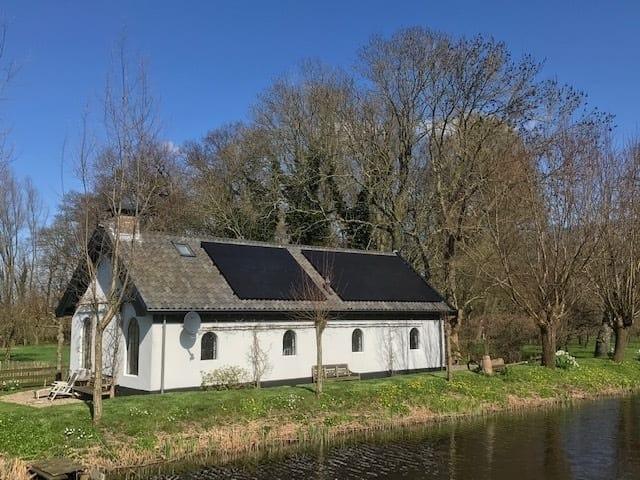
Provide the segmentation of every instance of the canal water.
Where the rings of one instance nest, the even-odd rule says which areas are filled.
[[[574,406],[520,414],[500,415],[478,419],[452,422],[393,432],[331,445],[321,445],[229,464],[181,467],[172,472],[144,474],[141,478],[157,480],[278,479],[288,480],[303,479],[331,480],[336,479],[365,479],[530,480],[613,480],[640,479],[640,396],[580,403]]]

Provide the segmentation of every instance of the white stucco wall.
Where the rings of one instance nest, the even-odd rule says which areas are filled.
[[[197,387],[201,384],[202,372],[230,365],[239,366],[251,372],[250,350],[255,329],[262,349],[269,354],[270,370],[263,376],[262,381],[282,380],[311,377],[311,368],[316,362],[315,331],[311,322],[223,322],[217,323],[204,323],[194,339],[183,333],[182,324],[166,323],[165,389]],[[347,363],[352,371],[362,373],[438,368],[443,365],[443,346],[441,324],[439,320],[393,321],[370,320],[366,321],[331,321],[323,334],[323,364]],[[151,366],[143,368],[151,375],[146,390],[158,391],[161,385],[162,324],[156,323],[151,326]],[[200,360],[200,347],[202,336],[207,330],[216,333],[218,345],[217,360]],[[282,350],[283,334],[290,329],[296,333],[296,355],[284,356]],[[355,328],[362,329],[364,347],[362,352],[352,352],[352,333]],[[409,331],[414,327],[420,330],[420,347],[414,351],[409,348]],[[143,369],[141,357],[141,375]]]
[[[108,375],[113,375],[118,385],[141,390],[150,390],[151,369],[152,327],[152,316],[136,316],[133,306],[126,302],[122,308],[120,314],[112,320],[103,333],[103,372]],[[98,319],[101,319],[105,308],[104,301],[106,297],[104,292],[109,291],[111,275],[109,260],[105,260],[98,265],[97,274],[97,280],[91,284],[81,299],[71,321],[70,358],[70,370],[75,371],[84,367],[83,362],[84,351],[83,336],[86,318],[91,319],[91,355],[93,368],[95,358],[94,337]],[[130,320],[135,317],[139,325],[140,333],[139,360],[139,368],[138,375],[127,375],[126,334]]]
[[[95,333],[97,318],[100,317],[104,309],[105,293],[108,289],[110,284],[111,272],[109,261],[102,261],[97,268],[97,279],[93,280],[80,300],[77,308],[71,320],[70,359],[70,370],[74,371],[83,367],[83,342],[84,322],[87,317],[91,320],[91,338],[92,351],[91,358],[94,358],[93,336]],[[110,326],[109,330],[114,327]]]

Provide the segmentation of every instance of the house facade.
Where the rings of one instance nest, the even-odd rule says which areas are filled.
[[[321,319],[327,322],[322,338],[323,364],[345,364],[362,378],[441,369],[445,363],[444,340],[444,320],[455,312],[398,254],[263,243],[211,238],[182,237],[153,233],[138,233],[130,238],[122,260],[128,270],[127,294],[117,316],[106,329],[103,340],[103,367],[105,373],[114,377],[118,393],[154,392],[198,388],[208,373],[229,367],[239,367],[244,382],[253,380],[258,369],[263,385],[310,383],[316,359],[315,323]],[[91,370],[94,362],[93,340],[97,321],[103,314],[111,281],[110,256],[96,254],[96,277],[83,279],[82,268],[78,269],[57,309],[57,315],[72,315],[70,368]],[[113,234],[102,227],[95,235],[110,238]]]

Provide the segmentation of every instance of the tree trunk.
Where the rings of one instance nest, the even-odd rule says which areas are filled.
[[[63,376],[62,367],[63,345],[64,347],[64,326],[63,321],[61,318],[57,320],[57,339],[56,362],[56,379],[61,380]]]
[[[453,365],[451,347],[451,323],[448,319],[444,321],[445,335],[445,351],[447,367],[446,366],[447,374],[447,380],[450,381],[452,377],[452,367]]]
[[[551,369],[555,368],[556,338],[556,328],[554,324],[545,324],[540,327],[542,346],[542,365]]]
[[[103,362],[102,355],[102,347],[103,331],[98,324],[95,330],[94,351],[94,375],[93,398],[93,424],[97,425],[101,422],[103,408],[102,405],[102,366]]]
[[[322,339],[323,327],[316,322],[315,334],[316,332],[316,337],[317,357],[316,362],[317,366],[316,383],[316,388],[315,390],[316,396],[321,396],[323,389],[323,376],[324,378],[323,362]]]
[[[629,334],[628,329],[624,327],[623,321],[617,321],[614,323],[615,337],[615,344],[613,357],[613,361],[619,363],[624,361],[625,355],[625,351],[628,344],[628,340]]]
[[[449,336],[451,349],[450,354],[452,361],[457,365],[462,357],[460,345],[460,331],[465,320],[463,310],[458,308],[456,292],[458,291],[457,282],[457,269],[455,261],[456,249],[456,236],[450,232],[445,234],[443,257],[443,263],[445,287],[448,302],[458,311],[457,316],[450,320],[450,325]]]
[[[456,364],[458,364],[462,356],[460,346],[460,337],[459,332],[460,328],[460,324],[458,321],[454,321],[450,326],[450,335],[449,333],[450,349],[451,347],[450,353],[451,361]]]
[[[598,331],[595,346],[594,357],[599,358],[606,358],[608,355],[610,347],[611,335],[612,330],[608,319],[604,319]]]

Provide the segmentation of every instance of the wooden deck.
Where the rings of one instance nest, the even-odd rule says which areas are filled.
[[[81,395],[82,396],[92,396],[93,394],[93,386],[91,385],[87,385],[83,386],[73,386],[72,391]],[[103,386],[102,392],[102,396],[105,397],[110,395],[110,390],[109,388],[105,389]]]
[[[30,471],[39,478],[47,480],[61,480],[73,478],[76,478],[77,474],[85,469],[83,466],[71,460],[60,458],[36,462],[30,467]]]
[[[93,396],[94,379],[92,378],[88,381],[77,383],[72,389],[73,392],[78,394],[81,396]],[[102,381],[102,396],[105,397],[110,395],[111,385],[113,381],[112,377],[108,376],[103,376]]]

